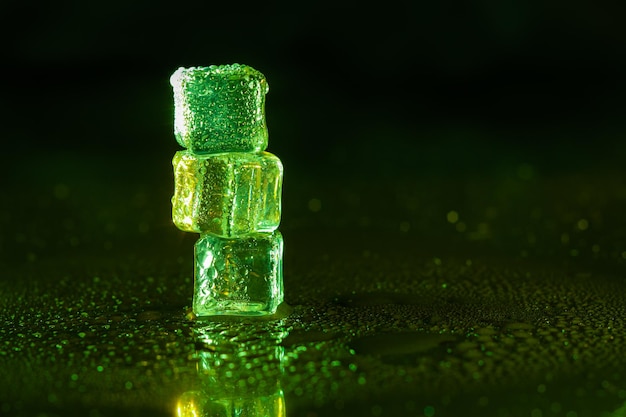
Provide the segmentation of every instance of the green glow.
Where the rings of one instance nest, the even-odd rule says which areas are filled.
[[[286,417],[284,392],[281,387],[280,378],[283,373],[284,347],[279,345],[288,332],[277,328],[259,332],[257,327],[241,323],[213,323],[205,327],[194,329],[196,345],[203,347],[195,352],[198,359],[197,371],[199,380],[199,388],[193,391],[188,391],[179,396],[176,408],[178,417],[216,416],[233,417]]]
[[[172,200],[172,216],[174,224],[183,231],[198,233],[202,235],[195,247],[195,276],[193,310],[196,316],[227,315],[272,315],[283,300],[282,269],[283,236],[277,231],[281,218],[282,164],[277,157],[265,151],[268,141],[264,107],[268,84],[261,73],[245,65],[233,64],[220,66],[180,68],[172,75],[170,81],[174,91],[175,117],[175,134],[178,141],[187,150],[177,152],[173,159],[175,190]]]
[[[175,134],[180,145],[196,153],[245,152],[254,152],[266,150],[268,139],[264,107],[265,95],[268,91],[268,85],[262,73],[248,66],[234,64],[220,66],[180,68],[171,76],[170,82],[174,91],[175,117]]]
[[[273,314],[283,299],[282,261],[283,241],[281,233],[276,231],[271,234],[257,234],[242,238],[223,238],[207,234],[202,236],[195,245],[195,273],[193,309],[196,316],[227,315],[262,315]]]
[[[626,416],[626,403],[625,403],[621,405],[621,407],[608,414],[607,417],[621,417]]]
[[[212,234],[224,237],[241,237],[253,233],[272,232],[279,226],[281,211],[282,165],[277,157],[267,152],[255,153],[227,153],[208,155],[195,155],[188,151],[180,151],[175,154],[173,161],[175,177],[175,193],[172,199],[172,215],[175,225],[183,231]]]

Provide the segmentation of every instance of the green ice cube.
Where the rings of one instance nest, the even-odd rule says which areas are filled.
[[[282,258],[283,248],[283,240],[279,230],[273,233],[258,234],[243,238],[223,238],[211,235],[203,235],[195,244],[195,271],[193,305],[193,311],[198,317],[216,315],[272,315],[283,300]]]
[[[246,65],[233,64],[219,66],[180,68],[172,75],[170,81],[174,91],[175,116],[174,133],[180,145],[196,153],[249,152],[257,152],[267,149],[268,136],[265,119],[265,95],[268,91],[268,85],[262,73]]]
[[[272,232],[279,226],[281,213],[282,164],[276,156],[268,152],[252,153],[226,153],[206,155],[196,155],[189,151],[178,151],[174,157],[175,191],[172,201],[172,215],[175,225],[183,231],[212,234],[224,237],[237,237],[262,232]]]

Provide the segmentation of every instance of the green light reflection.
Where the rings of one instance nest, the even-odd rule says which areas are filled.
[[[194,329],[194,338],[196,342],[197,371],[199,380],[197,389],[185,392],[179,396],[176,408],[176,417],[197,417],[204,416],[227,417],[286,417],[285,400],[280,380],[284,372],[284,349],[280,344],[288,333],[282,327],[280,322],[268,322],[261,326],[250,323],[222,322],[208,324]]]

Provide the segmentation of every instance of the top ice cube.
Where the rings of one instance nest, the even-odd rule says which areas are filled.
[[[267,149],[268,136],[265,118],[265,96],[269,88],[265,78],[262,73],[246,65],[233,64],[219,66],[180,68],[171,76],[170,81],[174,91],[175,117],[174,133],[179,144],[193,152],[200,154],[230,152],[257,152]]]

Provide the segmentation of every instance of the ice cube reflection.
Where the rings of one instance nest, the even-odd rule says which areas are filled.
[[[284,393],[281,387],[284,361],[284,349],[280,344],[288,333],[282,321],[262,322],[246,322],[224,321],[225,322],[210,323],[194,329],[194,337],[196,344],[198,383],[196,389],[183,393],[178,399],[176,411],[177,417],[197,417],[204,416],[227,417],[282,417],[286,416]]]

